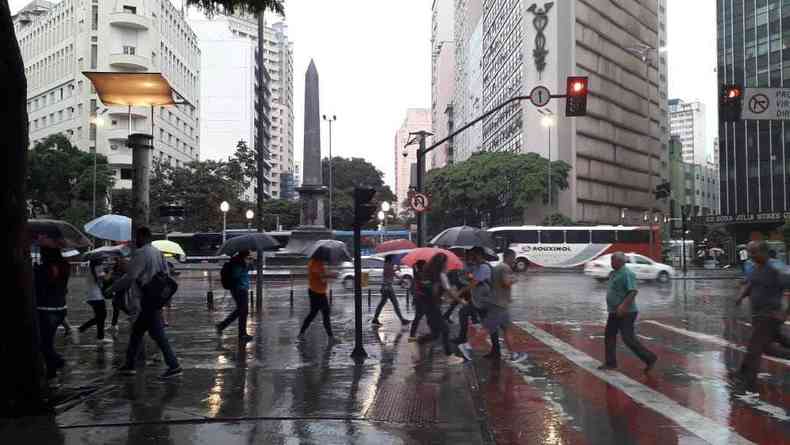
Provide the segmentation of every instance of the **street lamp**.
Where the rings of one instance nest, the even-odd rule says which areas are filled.
[[[248,221],[248,231],[252,230],[251,229],[251,223],[254,217],[254,211],[250,209],[248,209],[245,214],[246,218]]]
[[[97,154],[98,146],[94,144],[93,151],[93,161],[92,184],[92,213],[94,219],[96,216],[96,193],[97,171]],[[104,126],[106,122],[102,115],[109,110],[105,108],[104,110],[100,112],[92,119],[93,123],[97,129]],[[97,145],[99,139],[97,134],[96,141]]]
[[[380,222],[380,232],[381,230],[380,237],[382,243],[384,240],[384,231],[386,231],[386,214],[384,210],[382,210],[378,212],[378,219]],[[383,209],[383,204],[382,207]]]
[[[555,119],[553,114],[550,110],[542,109],[537,109],[543,116],[541,119],[541,125],[547,129],[548,139],[548,157],[547,176],[548,198],[548,205],[550,209],[552,205],[552,192],[553,190],[551,180],[551,136],[552,128],[555,124]]]
[[[620,216],[621,224],[622,225],[623,225],[626,217],[626,210],[625,208],[621,208]]]
[[[333,203],[333,167],[332,144],[332,129],[333,123],[337,120],[336,115],[326,116],[328,115],[323,115],[322,118],[329,123],[329,176],[328,180],[329,184],[329,208],[328,229],[331,231],[333,228],[333,219],[332,215]]]
[[[226,217],[228,210],[229,212],[230,207],[229,203],[227,201],[223,201],[220,205],[220,209],[223,215],[223,223],[222,240],[223,244],[225,243],[226,239]]]

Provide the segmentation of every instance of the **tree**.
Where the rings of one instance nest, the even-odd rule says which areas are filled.
[[[247,145],[246,141],[240,140],[237,144],[235,154],[228,160],[230,171],[230,175],[235,178],[241,178],[240,180],[244,189],[248,189],[256,177],[257,171],[257,153]]]
[[[281,199],[265,201],[263,214],[264,218],[264,231],[273,231],[277,230],[277,221],[279,216],[279,222],[283,229],[288,230],[297,227],[300,222],[300,203],[297,201]]]
[[[470,157],[467,161],[429,172],[426,179],[426,191],[431,194],[431,208],[428,219],[430,231],[437,232],[446,227],[464,224],[476,225],[481,223],[494,224],[512,219],[520,219],[524,212],[538,200],[548,201],[548,191],[547,176],[548,160],[534,153],[520,154],[505,152],[481,152]],[[563,161],[555,161],[551,163],[552,176],[551,187],[553,194],[568,187],[567,177],[571,167]]]
[[[353,188],[358,187],[374,188],[377,192],[374,198],[378,202],[386,201],[393,203],[396,198],[389,186],[385,185],[383,179],[383,173],[372,164],[362,158],[350,158],[334,157],[332,162],[334,175],[333,180],[334,186],[333,201],[333,222],[334,228],[342,230],[351,230],[354,220],[353,197]],[[325,158],[322,162],[322,176],[324,185],[329,187],[329,160]],[[372,221],[367,227],[373,227],[377,226],[377,221]]]
[[[28,198],[35,209],[45,212],[45,215],[57,219],[64,219],[79,227],[92,218],[93,182],[93,169],[94,155],[80,150],[71,144],[68,138],[61,134],[53,134],[35,145],[29,155],[29,166],[27,180]],[[97,215],[105,214],[106,208],[105,197],[114,183],[113,173],[104,155],[96,155],[96,181]]]
[[[547,226],[572,226],[578,224],[570,218],[561,213],[554,213],[547,216],[543,219],[542,225]]]

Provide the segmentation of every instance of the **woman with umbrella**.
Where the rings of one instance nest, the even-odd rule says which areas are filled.
[[[448,356],[448,364],[453,365],[463,363],[464,359],[455,354],[452,346],[449,340],[449,328],[442,316],[440,305],[442,295],[446,292],[452,292],[445,272],[447,267],[448,256],[443,253],[438,253],[432,257],[425,267],[423,286],[424,302],[424,308],[431,331],[431,335],[419,341],[426,342],[435,340],[441,337],[446,355]]]
[[[103,261],[101,258],[92,258],[89,263],[89,288],[86,303],[90,305],[95,316],[79,327],[78,331],[82,333],[92,326],[96,325],[97,335],[97,339],[99,343],[113,343],[112,339],[104,337],[104,329],[107,310],[102,289],[108,278],[105,272]]]
[[[254,338],[247,333],[247,320],[249,304],[248,302],[250,285],[249,270],[249,262],[250,252],[247,250],[242,250],[230,259],[229,265],[223,267],[229,267],[229,282],[231,294],[236,304],[236,309],[230,314],[220,323],[216,325],[216,329],[217,335],[221,335],[224,329],[238,318],[238,337],[240,343],[245,343],[250,341]]]
[[[312,255],[308,263],[308,271],[310,311],[304,321],[300,330],[299,337],[300,341],[304,340],[306,331],[320,310],[322,314],[324,327],[330,344],[337,343],[332,332],[330,317],[330,308],[327,295],[328,285],[328,280],[336,278],[338,274],[327,271],[326,266],[330,261],[331,257],[329,248],[323,247],[319,247]]]
[[[386,255],[383,270],[383,275],[381,291],[381,299],[376,309],[372,322],[373,325],[382,325],[378,318],[388,300],[392,303],[395,312],[400,321],[403,326],[409,325],[412,321],[403,317],[399,305],[393,286],[393,282],[395,278],[395,267],[393,263],[393,259],[394,255]]]

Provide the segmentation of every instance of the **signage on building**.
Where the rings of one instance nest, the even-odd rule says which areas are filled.
[[[790,88],[746,88],[742,103],[742,110],[741,117],[745,120],[790,120]]]
[[[790,219],[790,212],[766,212],[762,213],[747,213],[732,215],[713,215],[693,218],[693,222],[699,224],[742,224],[765,223],[769,223],[782,222],[787,219]]]
[[[544,86],[537,86],[533,88],[530,94],[530,99],[533,104],[537,107],[542,107],[546,106],[549,102],[551,98],[551,94],[549,89]]]

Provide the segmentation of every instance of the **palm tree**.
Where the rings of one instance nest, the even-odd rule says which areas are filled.
[[[2,254],[6,259],[8,280],[4,285],[3,318],[0,322],[0,356],[13,361],[13,366],[4,366],[0,372],[0,381],[4,382],[3,398],[0,398],[0,417],[13,417],[42,414],[50,410],[46,403],[47,389],[38,348],[39,341],[32,282],[31,262],[26,230],[27,214],[25,180],[27,168],[27,151],[29,140],[27,105],[27,81],[24,71],[24,64],[15,33],[8,0],[0,0],[0,77],[4,80],[0,89],[0,121],[6,129],[3,134],[5,159],[5,184],[2,200],[2,213],[4,222]],[[198,7],[208,15],[227,12],[244,12],[261,15],[267,9],[284,15],[283,0],[187,0],[187,4]]]

